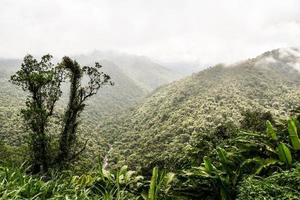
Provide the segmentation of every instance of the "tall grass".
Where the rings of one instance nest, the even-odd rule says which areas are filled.
[[[33,199],[31,200],[40,199],[90,199],[91,191],[87,188],[83,188],[80,190],[76,190],[76,185],[72,184],[71,177],[66,176],[62,175],[57,175],[53,174],[51,180],[45,181],[46,177],[35,177],[26,175],[24,167],[17,168],[7,167],[0,167],[0,198],[5,200],[8,199]]]
[[[46,176],[33,176],[26,174],[26,168],[24,165],[19,167],[5,166],[0,166],[0,199],[6,200],[23,199],[40,200],[48,199],[63,200],[67,199],[74,200],[94,199],[101,200],[136,200],[143,199],[142,193],[149,192],[149,199],[158,199],[158,196],[164,192],[164,195],[170,189],[169,185],[175,175],[170,173],[159,175],[155,173],[151,180],[151,188],[148,187],[150,181],[145,181],[144,177],[137,175],[135,171],[128,170],[126,166],[122,167],[119,171],[113,172],[106,170],[100,166],[97,170],[78,176],[69,171],[61,172],[54,172],[50,173]],[[155,194],[150,194],[153,189],[155,186]],[[157,172],[158,168],[154,168],[154,172]]]

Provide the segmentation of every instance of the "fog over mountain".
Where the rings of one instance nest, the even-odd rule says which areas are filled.
[[[295,46],[300,46],[300,2],[296,0],[254,0],[248,1],[230,0],[226,1],[214,0],[206,1],[188,0],[155,0],[151,1],[141,0],[128,0],[122,1],[112,0],[43,0],[39,1],[29,0],[18,1],[14,0],[1,0],[0,15],[0,58],[19,58],[28,53],[39,55],[46,53],[51,53],[58,57],[65,55],[88,54],[96,50],[106,51],[110,50],[124,52],[141,56],[145,56],[162,63],[173,63],[175,68],[181,63],[203,66],[224,62],[229,63],[255,56],[271,49]],[[180,64],[181,68],[186,68]]]
[[[107,60],[113,63],[119,67],[121,71],[129,77],[138,85],[147,92],[151,91],[161,85],[175,80],[183,76],[181,73],[175,70],[167,68],[159,64],[148,58],[143,56],[137,56],[124,53],[109,51],[95,51],[90,54],[77,56],[74,57],[80,62],[86,64],[91,64],[95,61],[101,62],[103,60]]]

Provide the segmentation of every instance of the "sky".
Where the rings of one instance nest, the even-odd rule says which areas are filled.
[[[251,57],[272,49],[293,46],[300,47],[300,0],[294,0],[150,0],[0,0],[0,57],[5,58],[23,57],[27,53],[40,55],[47,53],[57,56],[84,54],[97,50],[105,51],[109,50],[146,56],[165,63],[187,62],[208,63],[232,62]]]

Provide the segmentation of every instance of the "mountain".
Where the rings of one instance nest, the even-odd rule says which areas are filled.
[[[99,62],[103,66],[102,70],[111,76],[114,86],[109,86],[101,88],[96,96],[89,100],[87,108],[82,115],[81,132],[85,137],[89,139],[91,146],[98,144],[102,145],[97,136],[96,128],[107,116],[115,116],[119,113],[133,106],[156,87],[174,80],[177,76],[175,73],[153,62],[149,59],[141,57],[123,54],[119,58],[116,54],[110,53],[105,53],[112,56],[102,56],[97,53],[90,55],[73,56],[81,65],[94,65],[95,62]],[[23,60],[18,59],[0,59],[0,135],[0,140],[8,140],[12,143],[17,145],[21,143],[21,138],[23,131],[20,115],[20,109],[24,106],[26,94],[18,87],[9,82],[10,76],[18,70]],[[65,85],[63,89],[65,92],[60,102],[58,102],[58,109],[60,113],[64,108],[67,97],[68,85]],[[95,149],[99,148],[99,145],[92,148]],[[55,128],[59,128],[57,125]]]
[[[293,48],[279,49],[267,52],[257,57],[229,65],[218,65],[194,74],[188,77],[158,88],[150,95],[138,106],[120,120],[119,125],[114,125],[108,128],[106,124],[102,128],[103,132],[108,131],[111,138],[111,142],[115,141],[110,156],[110,163],[128,164],[132,167],[149,166],[155,165],[155,163],[176,161],[183,158],[186,150],[192,141],[203,133],[206,133],[217,126],[230,122],[238,125],[243,112],[250,110],[270,111],[276,117],[281,116],[285,116],[299,104],[300,88],[300,75],[299,71],[300,57],[300,53],[299,49]]]
[[[121,69],[123,73],[129,77],[141,88],[146,92],[151,91],[159,86],[171,82],[183,76],[181,74],[165,67],[157,63],[146,57],[127,54],[109,51],[104,52],[102,51],[94,51],[92,54],[76,56],[76,58],[79,62],[88,64],[92,61],[97,60],[101,61],[102,60],[108,60],[116,65]]]
[[[178,78],[180,76],[175,72],[170,70],[156,63],[145,57],[111,52],[104,52],[96,51],[91,54],[76,56],[72,56],[82,65],[94,65],[95,62],[99,62],[103,66],[102,70],[111,76],[114,86],[102,88],[97,97],[93,99],[91,103],[92,105],[90,111],[93,111],[96,115],[107,116],[115,113],[118,111],[123,110],[134,105],[136,103],[143,97],[150,92],[161,85],[168,83]],[[0,71],[3,82],[7,82],[10,75],[17,71],[22,61],[18,59],[0,59]],[[4,90],[0,87],[1,93],[9,92],[9,90]]]
[[[89,139],[89,148],[96,156],[105,143],[113,144],[109,157],[109,163],[128,164],[133,167],[150,165],[158,162],[181,159],[192,141],[200,135],[226,122],[231,122],[238,124],[242,112],[251,109],[257,109],[269,111],[276,116],[285,115],[297,105],[300,92],[299,86],[300,80],[299,70],[300,58],[300,50],[293,48],[272,50],[254,58],[229,65],[219,65],[212,67],[171,83],[169,82],[181,76],[144,57],[123,55],[112,53],[95,52],[89,55],[75,57],[83,65],[91,64],[95,61],[99,61],[103,66],[103,70],[112,76],[115,86],[101,89],[96,97],[91,99],[82,120],[80,131],[85,138]],[[20,89],[8,82],[10,75],[19,68],[20,60],[0,60],[0,83],[0,104],[0,135],[1,139],[7,138],[15,144],[21,143],[19,135],[24,131],[18,114],[20,109],[24,104],[25,95]],[[157,77],[156,81],[152,82],[153,77]],[[159,87],[153,91],[154,86]],[[140,79],[135,77],[145,77]]]

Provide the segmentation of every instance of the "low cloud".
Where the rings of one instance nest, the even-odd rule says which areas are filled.
[[[155,0],[151,1],[141,0],[44,0],[37,1],[30,0],[1,0],[0,15],[0,57],[20,57],[27,53],[42,54],[48,52],[57,55],[88,53],[94,50],[116,50],[150,57],[163,62],[195,62],[204,63],[231,62],[253,56],[274,48],[294,46],[300,46],[300,1],[296,0],[253,0],[249,1],[231,0],[226,1],[218,0]]]

